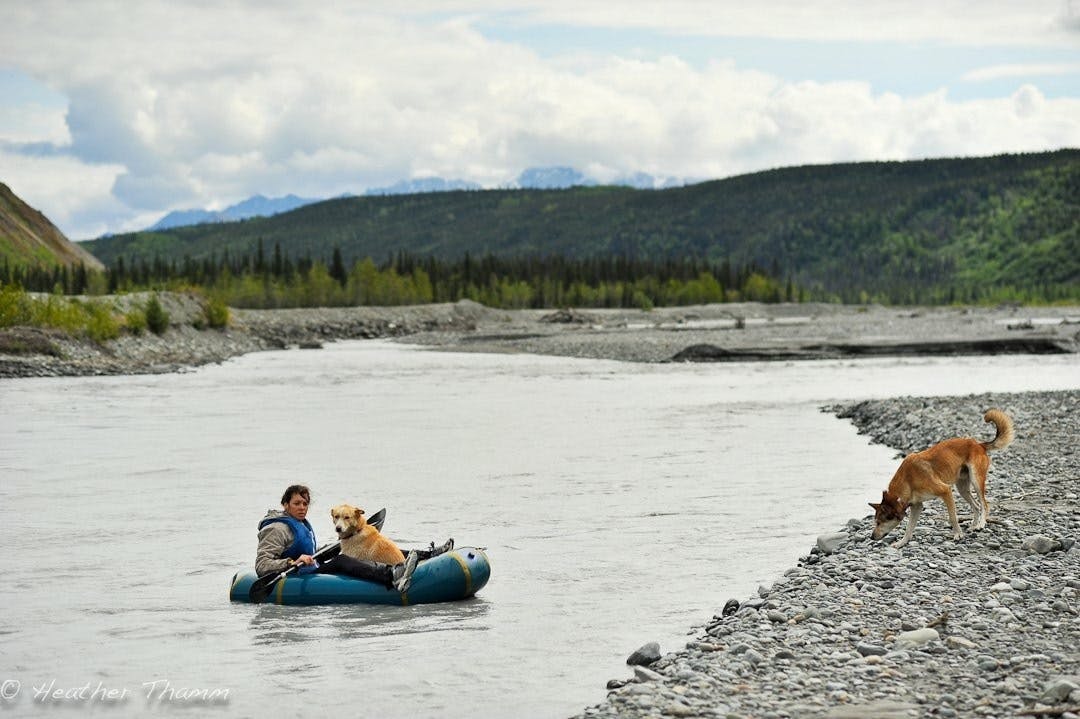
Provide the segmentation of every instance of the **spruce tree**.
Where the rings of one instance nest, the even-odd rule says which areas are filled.
[[[347,274],[340,249],[336,246],[334,249],[329,273],[332,278],[338,282],[340,286],[344,287],[347,281]]]

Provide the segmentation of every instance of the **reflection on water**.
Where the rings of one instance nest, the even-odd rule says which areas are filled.
[[[565,716],[603,698],[606,679],[627,676],[624,658],[647,640],[675,650],[730,597],[742,598],[778,577],[820,535],[863,513],[896,467],[892,450],[871,445],[818,407],[835,399],[1073,387],[1080,383],[1077,360],[1069,356],[662,366],[510,355],[457,355],[371,342],[334,344],[319,352],[266,352],[182,375],[0,381],[0,493],[8,536],[19,540],[0,591],[0,662],[26,686],[49,679],[73,688],[90,681],[137,690],[161,678],[186,687],[229,688],[228,701],[194,706],[139,698],[108,708],[109,716],[140,716],[187,708],[194,714],[303,716],[336,711],[360,700],[384,717]],[[227,602],[230,576],[254,558],[256,524],[288,484],[300,481],[313,487],[312,523],[322,540],[332,537],[327,508],[342,501],[389,509],[385,532],[405,546],[454,537],[459,545],[486,545],[492,578],[477,598],[465,602],[407,607],[238,605]],[[18,715],[38,710],[24,695],[9,705]]]
[[[264,604],[257,607],[250,618],[252,644],[273,645],[287,638],[296,640],[302,636],[323,637],[342,640],[351,639],[383,638],[394,635],[439,632],[483,632],[490,628],[487,619],[491,603],[479,596],[467,600],[431,605],[416,605],[407,607],[356,605],[299,608]],[[298,635],[297,622],[302,619],[303,633]]]

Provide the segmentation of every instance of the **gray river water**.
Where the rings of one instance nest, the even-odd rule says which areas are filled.
[[[896,467],[892,450],[870,444],[847,423],[819,410],[827,402],[858,398],[1080,387],[1080,361],[1075,356],[926,359],[703,365],[645,365],[532,356],[442,353],[382,342],[344,342],[322,350],[260,353],[183,374],[126,377],[0,380],[0,505],[4,510],[5,579],[0,585],[0,716],[38,716],[65,706],[80,715],[299,716],[346,712],[392,717],[563,717],[603,699],[606,679],[629,676],[625,656],[649,640],[676,650],[730,598],[746,599],[760,584],[770,584],[823,534],[864,513]],[[332,539],[328,507],[343,501],[389,510],[384,531],[404,546],[455,537],[457,544],[487,547],[492,579],[473,601],[403,608],[254,606],[227,602],[228,581],[236,570],[253,562],[256,522],[294,481],[312,486],[312,521],[322,541]]]

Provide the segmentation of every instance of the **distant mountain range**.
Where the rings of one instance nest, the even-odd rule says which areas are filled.
[[[292,194],[271,199],[259,194],[219,211],[199,209],[172,210],[145,231],[157,231],[198,224],[228,222],[258,217],[268,217],[332,198],[303,198]],[[525,169],[514,182],[497,189],[565,189],[577,186],[590,187],[602,184],[571,167],[538,167]],[[480,184],[464,180],[428,177],[400,181],[388,186],[367,189],[361,195],[368,196],[405,195],[440,192],[479,190],[484,189]],[[645,173],[635,173],[606,184],[644,189],[661,189],[680,186],[686,181],[678,178],[658,178]],[[355,195],[345,194],[338,197],[351,197]]]
[[[219,211],[196,209],[179,210],[170,212],[156,223],[147,229],[153,231],[198,224],[235,221],[260,216],[270,216],[295,209],[299,207],[319,201],[320,199],[302,198],[292,194],[276,198],[269,198],[259,194]]]

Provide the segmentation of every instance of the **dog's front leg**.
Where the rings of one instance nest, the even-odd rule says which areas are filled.
[[[911,539],[913,535],[914,529],[921,513],[922,507],[922,503],[911,503],[907,527],[904,536],[899,540],[891,545],[894,548],[900,549],[907,544]]]

